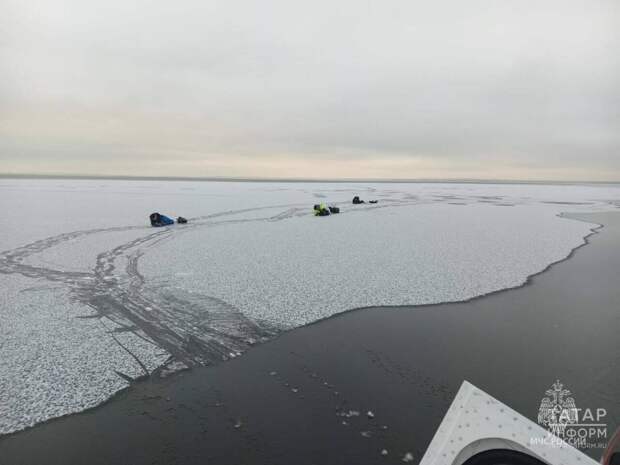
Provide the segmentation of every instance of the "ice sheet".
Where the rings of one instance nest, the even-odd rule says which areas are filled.
[[[44,420],[97,405],[136,378],[169,368],[206,364],[233,357],[280,332],[353,308],[374,305],[422,304],[465,299],[524,283],[528,276],[567,256],[583,239],[593,225],[558,217],[560,212],[619,208],[620,190],[617,185],[561,186],[490,184],[243,183],[86,180],[5,180],[0,180],[0,316],[0,434],[18,430]],[[156,229],[148,227],[148,214],[153,211],[190,218],[190,224]],[[312,204],[321,202],[340,205],[342,214],[319,218],[312,216]],[[378,205],[351,206],[352,195],[379,200]]]
[[[113,334],[113,323],[99,318],[87,318],[93,314],[92,309],[71,300],[63,287],[16,275],[0,275],[0,306],[2,317],[0,348],[0,433],[7,433],[52,418],[95,406],[130,384],[118,372],[133,379],[144,374],[140,366],[115,339],[123,336]],[[125,346],[139,356],[142,363],[152,370],[162,364],[168,356],[156,347],[136,338],[125,342]]]
[[[251,319],[287,328],[303,325],[352,308],[383,305],[416,305],[463,300],[501,289],[521,285],[527,278],[568,255],[590,231],[591,225],[556,217],[545,207],[524,206],[499,208],[487,205],[433,205],[426,204],[355,209],[334,217],[318,218],[307,216],[290,218],[284,221],[251,221],[241,227],[226,224],[196,229],[162,245],[141,260],[140,268],[147,281],[173,294],[177,288],[185,292],[196,290],[229,303]]]

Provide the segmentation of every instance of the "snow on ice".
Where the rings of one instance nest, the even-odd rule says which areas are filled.
[[[151,181],[0,179],[0,231],[0,435],[18,430],[48,419],[96,406],[143,375],[162,374],[237,356],[276,334],[353,308],[384,305],[414,305],[463,300],[522,284],[532,275],[571,254],[595,225],[560,217],[561,212],[618,209],[620,190],[617,186],[474,184],[175,182]],[[153,229],[147,223],[152,211],[189,218],[189,224]],[[313,217],[312,205],[319,202],[338,205],[342,213],[326,217]],[[350,205],[354,194],[378,204]]]

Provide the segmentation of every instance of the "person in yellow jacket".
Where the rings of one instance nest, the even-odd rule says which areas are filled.
[[[330,215],[330,211],[329,210],[325,204],[317,204],[315,205],[314,206],[314,212],[315,216],[325,216]]]

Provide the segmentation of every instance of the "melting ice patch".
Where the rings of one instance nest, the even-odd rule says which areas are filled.
[[[528,276],[567,256],[590,231],[592,225],[558,217],[560,211],[613,209],[620,205],[618,187],[421,184],[210,183],[40,180],[1,180],[0,269],[0,435],[55,417],[93,407],[139,377],[231,358],[278,333],[352,308],[376,305],[424,304],[460,300],[522,284]],[[191,218],[188,225],[154,229],[145,224],[148,213],[155,211]],[[341,215],[317,218],[310,211],[316,200],[341,205]],[[352,195],[379,200],[378,205],[351,206]]]

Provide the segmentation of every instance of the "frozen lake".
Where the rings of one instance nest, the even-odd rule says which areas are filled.
[[[560,213],[617,209],[620,204],[619,186],[468,184],[176,182],[153,181],[0,179],[1,230],[0,249],[0,434],[18,430],[44,420],[98,405],[138,377],[231,358],[276,334],[354,308],[379,305],[414,305],[464,300],[521,284],[582,244],[594,225],[565,218]],[[189,218],[190,224],[151,229],[147,215],[154,211]],[[322,202],[339,205],[342,213],[328,217],[313,217],[311,205]],[[350,205],[354,194],[378,204]]]

